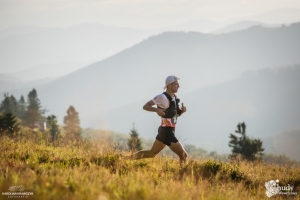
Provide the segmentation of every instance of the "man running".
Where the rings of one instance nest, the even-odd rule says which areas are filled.
[[[144,110],[152,112],[156,112],[162,118],[161,124],[158,129],[158,134],[154,143],[150,150],[146,150],[140,151],[129,157],[136,159],[155,157],[167,144],[171,150],[179,156],[181,163],[186,161],[187,155],[186,151],[184,149],[181,144],[175,136],[175,128],[177,120],[177,117],[182,115],[186,111],[186,107],[182,104],[181,110],[178,105],[179,101],[175,94],[180,86],[178,82],[179,78],[174,76],[167,76],[164,89],[167,91],[163,93],[156,96],[151,100],[146,103],[143,107]],[[157,105],[157,108],[152,106]]]

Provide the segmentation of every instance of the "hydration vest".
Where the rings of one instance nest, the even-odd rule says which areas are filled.
[[[167,92],[163,92],[163,93],[167,98],[169,101],[169,107],[164,111],[165,115],[161,116],[162,117],[162,121],[161,126],[168,127],[175,127],[177,121],[177,117],[181,115],[182,111],[180,110],[178,105],[180,101],[181,100],[177,98],[175,94],[174,93],[175,99],[174,97],[175,101],[173,99]],[[157,105],[157,108],[161,109],[165,109],[163,108],[162,108]]]

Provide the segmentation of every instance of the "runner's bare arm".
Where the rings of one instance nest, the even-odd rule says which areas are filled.
[[[151,100],[147,102],[143,107],[144,110],[152,112],[156,112],[159,116],[162,116],[166,114],[162,111],[166,111],[162,109],[160,109],[153,107],[155,105],[153,101]]]

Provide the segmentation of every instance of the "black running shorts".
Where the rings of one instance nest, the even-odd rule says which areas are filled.
[[[158,129],[158,135],[156,137],[157,140],[169,146],[171,145],[171,142],[174,143],[178,142],[178,140],[175,136],[175,128],[173,127],[161,127],[161,125]]]

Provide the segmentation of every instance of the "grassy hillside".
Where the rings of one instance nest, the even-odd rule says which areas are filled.
[[[127,160],[121,157],[119,148],[104,140],[76,143],[67,143],[60,140],[54,145],[47,143],[41,133],[37,133],[34,138],[25,136],[21,139],[11,139],[3,136],[0,141],[0,171],[0,186],[1,192],[7,192],[11,186],[24,186],[25,191],[34,193],[27,199],[145,199],[268,199],[265,193],[266,189],[264,185],[266,181],[280,179],[280,186],[289,184],[295,187],[294,191],[299,193],[300,181],[300,168],[292,165],[285,165],[279,166],[272,164],[241,162],[237,160],[227,163],[214,160],[191,160],[180,166],[177,159],[159,156],[153,159],[135,160]],[[288,197],[281,195],[275,195],[272,199],[278,199]],[[299,194],[293,197],[300,198]],[[6,198],[2,194],[1,198]]]

